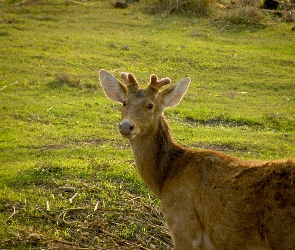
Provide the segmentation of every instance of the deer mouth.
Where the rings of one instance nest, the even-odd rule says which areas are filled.
[[[122,137],[127,139],[131,139],[130,140],[134,138],[134,136],[135,138],[137,134],[135,133],[134,133],[127,135],[123,135],[121,132]]]

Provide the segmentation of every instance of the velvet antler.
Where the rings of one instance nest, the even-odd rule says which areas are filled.
[[[169,84],[171,82],[170,78],[164,78],[158,81],[158,79],[156,75],[152,74],[150,78],[150,82],[149,87],[150,87],[158,92],[162,86],[163,87],[165,85]]]
[[[122,72],[120,75],[122,77],[125,82],[127,86],[128,90],[133,91],[131,90],[135,90],[139,88],[139,85],[136,79],[133,74],[129,73]]]

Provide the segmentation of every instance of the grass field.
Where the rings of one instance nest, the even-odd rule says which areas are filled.
[[[107,2],[42,1],[29,1],[23,4],[13,4],[9,1],[1,1],[0,6],[0,222],[0,249],[172,249],[171,240],[160,213],[159,203],[147,189],[138,176],[128,142],[120,137],[117,131],[117,125],[120,120],[120,107],[106,99],[99,85],[97,73],[102,67],[118,76],[121,71],[132,72],[143,85],[148,82],[150,74],[154,73],[161,77],[169,76],[174,83],[187,76],[192,78],[190,89],[178,107],[165,111],[172,128],[174,137],[180,144],[198,149],[210,148],[243,158],[268,160],[295,157],[295,32],[290,30],[293,24],[275,21],[269,17],[262,20],[259,25],[224,23],[214,17],[198,18],[189,14],[169,16],[147,14],[142,4],[135,4],[126,9],[115,9]]]

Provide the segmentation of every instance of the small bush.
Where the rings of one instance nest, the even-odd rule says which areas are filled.
[[[65,85],[73,88],[77,88],[81,89],[84,87],[81,84],[80,78],[78,77],[73,77],[66,73],[60,73],[56,75],[55,78],[50,84],[53,87],[59,87]]]
[[[265,26],[264,21],[265,17],[259,8],[251,6],[244,6],[246,7],[239,6],[235,6],[237,7],[230,8],[225,11],[221,12],[218,17],[213,20],[214,23],[221,26],[225,27],[230,26],[236,26],[246,27],[250,26],[255,27],[263,27]]]
[[[189,12],[203,16],[203,15],[207,15],[209,12],[209,7],[213,0],[152,0],[152,3],[156,5],[155,10],[158,12],[165,12],[165,14],[181,13],[185,12]]]
[[[72,77],[69,75],[65,73],[61,73],[56,76],[56,77],[59,82],[69,86],[72,87],[78,88],[82,88],[81,84],[80,79],[79,77]]]
[[[236,25],[252,25],[259,24],[263,17],[259,9],[255,7],[250,7],[246,6],[246,7],[239,8],[228,11],[225,17],[225,21],[226,20],[230,23]]]

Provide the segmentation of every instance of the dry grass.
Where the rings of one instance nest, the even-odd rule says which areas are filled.
[[[155,6],[152,10],[154,12],[159,13],[165,13],[165,15],[168,15],[176,13],[191,13],[195,14],[199,16],[206,16],[209,14],[210,10],[210,4],[214,1],[212,0],[151,0],[150,3]]]
[[[0,236],[1,240],[0,245],[5,248],[13,248],[18,246],[48,249],[94,249],[92,248],[102,249],[172,249],[170,237],[167,229],[163,223],[163,219],[158,208],[151,204],[146,203],[143,198],[134,196],[130,207],[127,203],[124,208],[118,208],[102,207],[97,205],[93,206],[74,207],[60,210],[51,211],[49,207],[45,208],[31,208],[26,204],[19,204],[13,207],[13,211],[7,218],[2,225],[7,233]],[[49,232],[32,227],[29,229],[21,229],[12,225],[17,222],[23,224],[27,221],[43,222],[43,224],[55,229],[55,233]],[[131,227],[137,228],[137,233],[132,236],[128,235],[124,235],[124,230]],[[12,205],[7,203],[6,206]],[[139,229],[143,224],[143,228]]]
[[[228,11],[225,16],[225,20],[232,24],[239,25],[239,24],[244,25],[257,25],[261,24],[262,18],[263,20],[263,16],[257,7],[247,6],[245,7],[239,7]]]
[[[266,15],[263,14],[259,8],[253,6],[249,6],[235,5],[236,6],[231,6],[219,12],[218,13],[216,18],[212,19],[212,22],[216,25],[221,26],[223,30],[224,29],[228,27],[253,27],[257,28],[266,26],[264,20],[265,22]]]
[[[66,85],[70,87],[82,89],[83,88],[79,77],[72,76],[66,73],[60,73],[56,74],[54,81],[51,83],[56,86]]]
[[[215,18],[212,18],[212,23],[218,26],[222,27],[222,30],[229,28],[263,28],[269,25],[278,21],[289,22],[295,22],[294,9],[295,5],[291,4],[287,4],[281,3],[280,10],[270,10],[262,9],[261,3],[251,0],[241,0],[239,1],[232,1],[227,5],[223,5],[219,4],[215,5],[220,8],[214,8]]]

